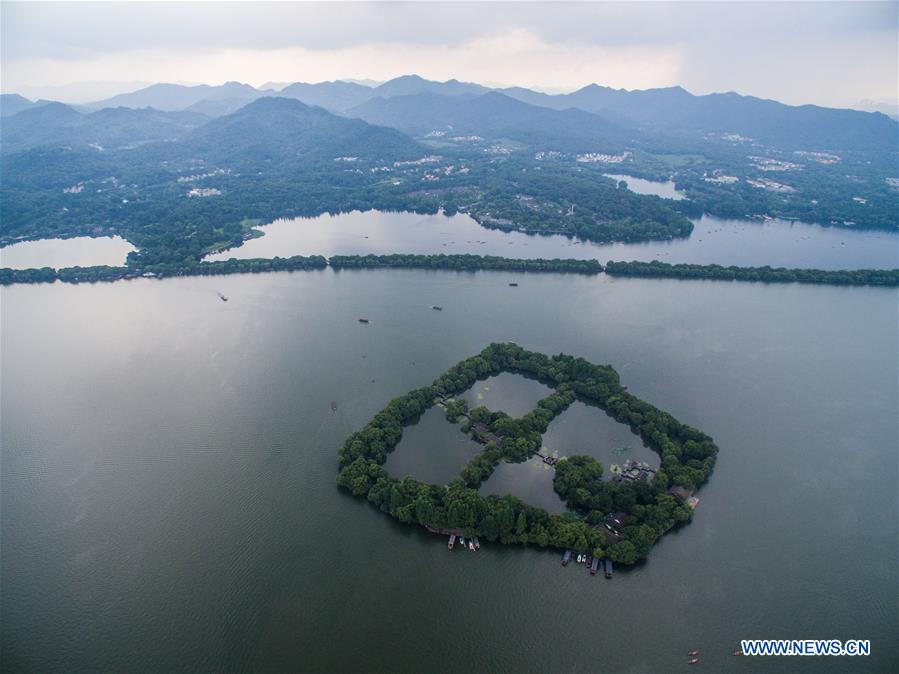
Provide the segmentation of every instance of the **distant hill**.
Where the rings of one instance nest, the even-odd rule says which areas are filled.
[[[372,90],[372,97],[379,97],[386,98],[398,96],[405,96],[426,93],[438,94],[446,96],[455,96],[487,93],[491,89],[474,83],[466,83],[453,79],[441,83],[424,79],[416,75],[407,75],[392,79],[376,87]]]
[[[163,112],[151,109],[110,108],[84,114],[62,103],[48,103],[27,109],[5,118],[0,129],[0,152],[9,153],[41,146],[85,147],[91,144],[98,149],[112,149],[155,141],[180,139],[193,129],[208,121],[208,117],[194,113],[180,112]]]
[[[44,105],[49,101],[32,101],[18,94],[0,94],[0,116],[6,117],[14,115],[21,111]]]
[[[248,104],[248,100],[241,98],[226,98],[224,99],[204,99],[193,104],[185,108],[183,112],[192,112],[202,114],[212,118],[218,117],[231,114]],[[262,96],[274,95],[278,95],[271,92],[264,92]]]
[[[343,111],[357,105],[371,98],[373,91],[370,87],[348,82],[338,81],[311,84],[298,82],[284,87],[277,96],[297,99],[307,105],[318,106],[334,111]]]
[[[594,151],[617,151],[624,148],[631,132],[599,116],[577,109],[556,110],[530,105],[497,92],[490,92],[482,95],[447,96],[430,93],[374,99],[352,109],[347,114],[364,119],[370,123],[393,127],[415,136],[423,136],[433,131],[444,132],[446,138],[476,135],[488,140],[509,139],[544,149],[585,152]]]
[[[217,86],[204,85],[188,86],[173,84],[155,84],[131,93],[121,94],[108,99],[89,104],[87,107],[94,109],[113,107],[124,107],[137,108],[150,107],[164,111],[179,111],[205,100],[211,101],[235,99],[247,102],[266,94],[249,85],[236,82],[230,82]]]
[[[340,156],[355,156],[360,158],[389,160],[419,158],[425,153],[420,145],[399,131],[369,124],[359,119],[349,119],[334,115],[319,107],[310,107],[294,99],[279,97],[264,97],[256,100],[232,114],[212,120],[191,133],[184,144],[192,152],[208,160],[250,164],[271,160],[300,162],[319,160],[331,160]]]
[[[683,131],[738,135],[787,148],[846,150],[882,149],[887,145],[896,143],[897,124],[883,114],[826,108],[811,105],[791,106],[774,101],[731,93],[696,96],[679,87],[631,91],[592,84],[570,94],[549,95],[518,88],[503,90],[506,95],[528,103],[560,110],[572,107],[601,114],[636,127],[667,131]]]

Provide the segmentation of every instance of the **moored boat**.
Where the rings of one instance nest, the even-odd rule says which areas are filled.
[[[480,545],[479,540],[476,536],[474,539],[474,543],[475,549],[476,551],[480,549]]]
[[[599,563],[600,560],[598,558],[594,557],[592,561],[592,563],[590,567],[590,574],[594,576],[597,572]]]
[[[457,535],[453,534],[449,536],[448,547],[449,550],[452,550],[454,547],[456,536]]]
[[[570,550],[566,550],[563,556],[561,564],[564,566],[567,566],[571,560],[571,558],[572,554]]]
[[[604,560],[604,574],[606,578],[612,578],[613,574],[613,568],[612,561],[608,558]]]

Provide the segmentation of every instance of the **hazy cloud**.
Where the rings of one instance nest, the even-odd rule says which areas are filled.
[[[124,80],[220,82],[236,79],[258,85],[267,81],[315,81],[340,78],[384,79],[412,72],[434,79],[452,78],[569,90],[594,82],[632,89],[680,84],[697,93],[732,90],[799,103],[852,105],[861,99],[896,100],[896,2],[685,3],[239,3],[2,3],[2,69],[4,91],[32,85],[57,85],[86,80]]]

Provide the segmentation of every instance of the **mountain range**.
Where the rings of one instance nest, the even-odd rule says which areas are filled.
[[[612,150],[640,134],[685,134],[695,137],[722,136],[739,139],[746,138],[783,148],[828,151],[855,150],[881,150],[896,146],[897,122],[884,114],[807,105],[791,106],[774,101],[731,93],[695,95],[680,87],[637,90],[614,89],[593,84],[571,93],[551,95],[519,87],[495,89],[455,80],[436,82],[407,74],[373,87],[346,81],[289,84],[278,91],[232,82],[217,86],[158,84],[76,108],[84,112],[121,107],[154,109],[158,111],[194,113],[208,118],[231,115],[251,102],[266,97],[290,98],[341,115],[392,127],[412,135],[424,135],[432,131],[516,140],[550,149]],[[0,102],[5,127],[13,115],[48,104],[44,101],[33,102],[14,94],[4,94]],[[4,133],[4,146],[11,142],[9,134]]]

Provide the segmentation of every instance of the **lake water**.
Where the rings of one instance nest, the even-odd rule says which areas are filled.
[[[323,271],[70,285],[11,286],[0,289],[3,422],[0,431],[0,525],[3,669],[7,671],[422,671],[780,672],[889,672],[897,670],[897,305],[897,290],[479,272],[465,273],[412,270]],[[557,552],[484,544],[480,553],[447,552],[445,539],[397,522],[335,487],[336,449],[391,399],[422,385],[493,340],[512,340],[546,354],[563,352],[614,365],[631,392],[712,435],[722,450],[692,524],[661,540],[646,563],[609,581],[573,566],[561,568]],[[871,638],[874,654],[867,658],[730,658],[739,638]],[[686,652],[701,649],[701,668],[686,666]]]
[[[16,243],[0,249],[0,267],[19,269],[47,267],[58,268],[77,266],[92,266],[99,265],[120,266],[124,264],[128,253],[137,250],[129,242],[118,236],[110,237],[78,237],[66,239],[48,239]]]
[[[596,459],[603,465],[605,478],[612,477],[608,467],[614,464],[622,465],[628,459],[648,463],[654,468],[658,468],[660,461],[659,455],[644,445],[638,434],[633,433],[627,425],[617,422],[598,407],[575,401],[568,409],[552,421],[543,437],[543,445],[551,453],[557,452],[559,456],[587,455]]]
[[[518,463],[500,462],[496,467],[493,473],[481,486],[479,492],[484,495],[494,494],[499,495],[511,494],[534,505],[542,508],[551,514],[560,514],[566,510],[566,505],[553,489],[553,471],[539,458],[532,457],[526,461]]]
[[[681,200],[686,198],[684,194],[675,189],[675,183],[672,181],[653,181],[626,175],[610,174],[603,174],[617,182],[624,181],[627,185],[627,189],[638,194],[649,195],[653,195],[672,200]]]
[[[418,422],[405,428],[400,442],[389,456],[385,468],[398,479],[408,475],[432,484],[445,485],[458,476],[462,469],[470,459],[481,451],[483,447],[462,431],[459,425],[447,422],[445,410],[435,406],[425,412]]]
[[[473,387],[458,397],[467,402],[470,410],[483,405],[492,412],[502,411],[512,417],[519,418],[536,408],[539,401],[552,393],[553,389],[533,378],[523,376],[516,373],[504,372],[498,375],[476,382]]]
[[[556,235],[542,236],[485,229],[464,213],[452,216],[370,211],[283,220],[259,227],[265,236],[248,241],[240,247],[208,256],[209,260],[320,254],[327,256],[338,254],[441,253],[465,253],[522,258],[594,258],[604,262],[611,260],[634,260],[754,266],[771,265],[830,269],[851,268],[894,268],[899,266],[899,235],[893,233],[856,231],[781,221],[758,222],[743,220],[729,220],[708,216],[697,219],[691,237],[672,241],[601,245]]]

